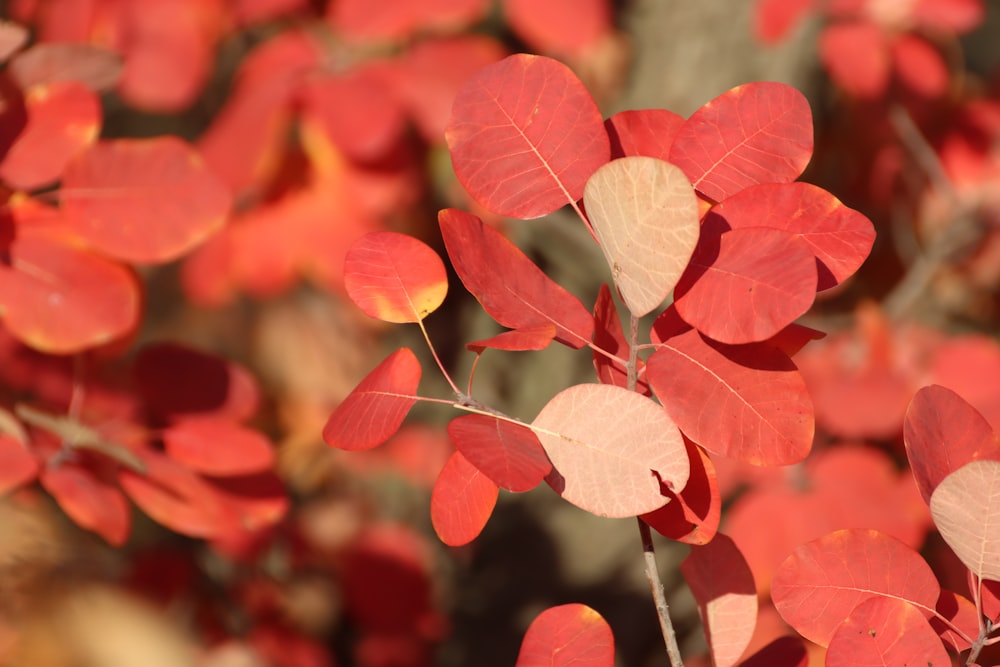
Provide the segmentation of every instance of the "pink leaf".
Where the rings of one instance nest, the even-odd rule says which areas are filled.
[[[497,501],[499,487],[474,466],[459,452],[453,452],[443,468],[434,485],[430,507],[431,517],[435,532],[442,542],[450,546],[459,546],[469,543],[479,535],[490,517]]]
[[[925,617],[932,616],[941,590],[935,575],[916,551],[898,540],[875,530],[849,529],[837,531],[798,547],[780,566],[772,581],[772,598],[781,616],[804,637],[823,646],[829,645],[843,620],[862,602],[875,598],[891,598],[915,605]]]
[[[539,217],[580,199],[587,179],[598,167],[609,160],[610,145],[600,112],[587,90],[567,66],[546,57],[517,54],[485,68],[466,82],[456,97],[446,136],[456,174],[470,195],[479,203],[494,213],[522,219]]]
[[[515,667],[613,667],[615,663],[614,656],[614,639],[610,626],[596,611],[582,604],[568,604],[547,609],[536,617],[525,633]]]
[[[658,405],[648,398],[613,385],[580,384],[559,392],[539,413],[532,426],[554,467],[548,482],[566,500],[599,516],[618,517],[634,516],[655,510],[669,501],[660,491],[661,480],[677,492],[682,491],[688,481],[690,467],[684,442],[674,423]]]
[[[968,569],[983,579],[1000,580],[1000,499],[997,492],[1000,487],[1000,461],[990,460],[980,460],[967,463],[941,480],[931,495],[930,504],[931,513],[942,537]]]
[[[708,103],[695,112],[679,130],[671,148],[671,162],[682,168],[697,190],[712,200],[719,201],[735,194],[746,187],[760,183],[778,183],[794,181],[803,171],[811,156],[813,148],[813,132],[811,112],[807,100],[797,90],[784,84],[769,82],[755,82],[736,87]]]
[[[587,212],[620,294],[633,315],[640,317],[658,308],[669,294],[685,269],[697,243],[699,232],[699,218],[697,198],[688,180],[679,168],[656,158],[637,156],[617,159],[600,167],[587,182],[584,193],[584,201]]]
[[[452,442],[468,461],[501,488],[514,492],[528,491],[538,485],[551,472],[552,466],[536,435],[527,427],[486,415],[472,414],[453,419],[448,426],[448,435]]]
[[[806,241],[786,231],[761,227],[749,227],[718,234],[703,225],[701,238],[686,270],[678,282],[675,294],[675,307],[682,318],[710,338],[727,344],[739,344],[763,341],[773,336],[807,311],[814,301],[817,281],[816,261]]]
[[[681,570],[698,605],[715,667],[730,667],[736,664],[750,642],[756,623],[758,607],[756,588],[750,569],[735,543],[726,535],[718,534],[706,545],[693,547],[689,555],[681,564]]]
[[[323,429],[323,438],[329,445],[348,450],[360,450],[369,449],[382,443],[398,430],[410,409],[417,401],[416,393],[421,375],[421,367],[414,353],[408,348],[400,348],[372,370],[332,413]]]
[[[475,216],[456,209],[444,209],[439,214],[439,223],[449,257],[457,273],[468,291],[474,295],[486,311],[500,324],[513,329],[534,328],[550,324],[556,326],[556,340],[577,349],[588,343],[593,333],[593,318],[578,299],[548,277],[509,240]]]

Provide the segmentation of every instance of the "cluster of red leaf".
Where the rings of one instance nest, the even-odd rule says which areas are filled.
[[[443,210],[438,218],[448,258],[465,287],[507,332],[466,345],[479,356],[486,350],[539,350],[554,340],[575,349],[591,347],[599,383],[571,386],[552,398],[530,424],[498,413],[456,387],[454,400],[424,399],[417,393],[422,370],[412,350],[400,348],[372,371],[330,417],[323,434],[329,445],[351,450],[373,448],[394,434],[418,399],[442,401],[471,414],[453,419],[447,430],[456,450],[437,479],[430,508],[435,528],[445,544],[463,544],[477,536],[492,512],[500,488],[520,493],[545,481],[567,501],[603,517],[640,516],[666,535],[698,545],[684,569],[703,610],[716,664],[735,665],[750,640],[757,611],[756,590],[748,567],[731,541],[717,533],[721,500],[709,452],[763,466],[786,465],[806,458],[814,436],[813,408],[803,380],[789,356],[820,333],[793,324],[811,305],[817,291],[835,287],[858,269],[875,238],[869,221],[820,188],[795,182],[812,154],[810,109],[797,91],[779,84],[750,84],[731,90],[685,119],[664,111],[623,112],[605,121],[584,87],[566,67],[546,58],[518,55],[483,69],[459,90],[446,135],[456,174],[475,201],[495,214],[521,218],[539,217],[568,204],[575,208],[604,253],[617,291],[632,324],[627,337],[609,288],[605,286],[592,313],[575,297],[545,275],[521,250],[476,216],[454,209]],[[344,275],[348,295],[369,315],[387,322],[419,324],[443,302],[448,288],[445,267],[432,248],[396,232],[364,236],[348,250]],[[638,358],[637,319],[658,309],[673,292],[675,302],[654,321],[643,362]],[[719,568],[732,572],[733,582],[718,583]]]
[[[821,12],[827,19],[819,38],[819,57],[830,78],[844,90],[860,98],[880,98],[887,95],[891,87],[897,87],[901,93],[922,98],[940,97],[947,92],[952,80],[951,69],[946,53],[948,42],[980,25],[985,13],[982,0],[917,0],[905,2],[890,0],[759,0],[755,8],[755,31],[758,39],[767,45],[780,41],[810,12]]]

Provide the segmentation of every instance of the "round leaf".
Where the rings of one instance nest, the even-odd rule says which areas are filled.
[[[492,513],[497,501],[499,490],[496,484],[474,466],[459,452],[454,452],[443,467],[434,485],[430,507],[432,523],[436,533],[442,542],[450,546],[459,546],[469,543],[479,535]]]
[[[351,246],[346,255],[344,266],[344,283],[349,296],[370,317],[393,323],[407,323],[420,321],[439,307],[446,296],[448,285],[445,267],[436,252],[424,243],[410,236],[394,232],[373,232],[362,237]]]
[[[698,239],[700,225],[697,198],[691,184],[679,168],[656,158],[636,156],[617,159],[599,168],[588,181],[584,193],[585,207],[622,298],[634,316],[640,317],[659,307],[674,287],[687,265]]]
[[[222,227],[228,215],[232,197],[221,182],[206,166],[199,155],[190,145],[175,137],[162,136],[151,139],[131,139],[99,142],[80,154],[67,165],[59,194],[65,214],[73,223],[80,236],[95,249],[119,259],[135,263],[160,263],[173,260],[188,252]]]
[[[270,468],[274,462],[274,450],[269,440],[258,431],[241,426],[227,419],[203,417],[184,419],[164,430],[163,439],[165,450],[170,457],[195,471],[211,475],[224,476],[243,475],[259,472]]]
[[[943,479],[931,495],[930,506],[932,516],[942,536],[966,567],[982,579],[1000,580],[1000,473],[1000,461],[981,460],[968,463]]]
[[[487,415],[472,414],[455,418],[448,424],[448,435],[452,442],[468,461],[500,487],[513,492],[527,491],[538,485],[551,470],[552,466],[536,436],[529,428]]]
[[[531,425],[554,466],[548,482],[566,500],[599,516],[616,517],[634,516],[654,510],[666,504],[669,499],[660,493],[660,479],[679,493],[687,483],[690,467],[684,442],[677,428],[661,407],[648,398],[613,385],[580,384],[560,392],[544,407]]]
[[[614,638],[610,627],[598,612],[582,604],[568,604],[546,609],[531,623],[524,637],[515,667],[611,667],[615,664],[614,655]]]
[[[920,610],[903,600],[884,597],[867,599],[855,608],[839,627],[830,642],[825,663],[826,667],[856,667],[860,665],[909,665],[946,666],[952,663],[941,641]]]
[[[567,66],[553,59],[535,55],[517,54],[484,68],[465,83],[456,96],[446,131],[446,138],[457,177],[472,197],[487,209],[500,215],[525,219],[545,215],[582,198],[585,182],[595,170],[609,159],[610,145],[601,113],[586,88]]]

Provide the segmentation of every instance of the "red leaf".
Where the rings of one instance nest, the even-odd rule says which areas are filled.
[[[365,0],[339,0],[329,5],[327,17],[334,27],[345,39],[353,41],[399,41],[418,31],[453,31],[466,26],[481,18],[488,8],[488,0],[428,0],[417,3],[407,0],[384,0],[375,5]]]
[[[181,140],[169,135],[151,139],[136,139],[99,142],[70,162],[65,171],[60,196],[66,216],[71,220],[80,236],[97,250],[123,260],[136,263],[159,263],[176,259],[192,249],[221,228],[229,212],[231,196],[219,180],[209,171],[193,148]]]
[[[422,320],[440,306],[446,296],[448,285],[444,264],[435,251],[424,243],[410,236],[394,232],[374,232],[365,235],[352,245],[347,253],[344,264],[344,282],[349,296],[368,316],[385,321],[397,323],[416,322]]]
[[[569,604],[546,609],[534,619],[525,634],[515,667],[614,667],[614,638],[610,627],[598,612],[582,604]]]
[[[13,58],[9,65],[10,71],[20,88],[26,90],[37,85],[47,85],[59,82],[73,81],[78,82],[97,92],[102,92],[110,89],[117,83],[122,71],[122,62],[120,56],[103,48],[88,44],[61,42],[37,44]]]
[[[696,189],[713,201],[720,201],[754,184],[792,182],[802,173],[811,156],[813,148],[813,132],[811,112],[808,103],[802,94],[790,86],[771,82],[755,82],[736,87],[708,103],[695,112],[679,130],[671,148],[670,161],[682,168]]]
[[[1000,485],[1000,460],[978,460],[967,463],[941,480],[931,495],[930,504],[931,513],[942,537],[966,567],[980,578],[1000,581],[1000,535],[996,528],[1000,521],[1000,502],[995,491]]]
[[[703,225],[701,237],[686,270],[678,282],[675,293],[675,306],[681,317],[707,336],[722,343],[735,344],[759,342],[772,337],[807,311],[814,301],[817,282],[816,261],[806,242],[786,231],[762,227],[744,228],[718,234]]]
[[[860,603],[873,598],[892,598],[915,605],[926,618],[932,615],[941,590],[933,572],[916,551],[896,539],[877,531],[852,529],[838,531],[798,547],[779,568],[772,582],[772,598],[781,616],[804,637],[823,646],[829,646],[840,625]]]
[[[936,608],[938,615],[949,621],[950,625],[945,623],[937,616],[929,618],[931,626],[946,645],[950,647],[957,653],[968,649],[971,645],[968,639],[977,637],[979,633],[979,614],[974,603],[968,599],[947,590],[942,590]],[[961,636],[954,631],[951,626],[957,627],[966,637]],[[988,617],[987,605],[984,604],[983,613]]]
[[[690,440],[684,439],[691,465],[688,483],[680,494],[675,494],[661,484],[661,492],[673,501],[651,513],[641,515],[642,519],[658,532],[668,538],[694,545],[705,545],[715,537],[720,523],[722,504],[715,468],[709,456]]]
[[[949,66],[936,46],[920,36],[905,32],[891,44],[891,57],[897,80],[910,92],[926,98],[936,98],[944,95],[949,91],[950,79]]]
[[[593,318],[578,299],[548,277],[509,240],[475,216],[455,209],[444,209],[439,214],[439,223],[448,254],[457,273],[468,291],[474,295],[486,311],[500,324],[512,329],[531,328],[552,324],[556,327],[558,341],[576,349],[588,344],[593,333]]]
[[[226,504],[212,485],[183,466],[156,452],[148,450],[136,453],[147,467],[145,475],[123,468],[119,473],[119,483],[131,499],[150,517],[162,525],[180,534],[198,538],[213,538],[226,534],[239,524],[239,516],[231,505]]]
[[[811,341],[823,339],[826,335],[826,333],[797,324],[793,324],[786,327],[765,342],[777,348],[790,357],[793,356]]]
[[[609,266],[620,295],[633,315],[641,317],[658,308],[673,289],[692,256],[699,234],[699,216],[697,196],[682,171],[672,164],[656,158],[635,156],[616,159],[600,167],[587,182],[584,193],[584,202],[597,239]]]
[[[211,479],[211,485],[220,503],[226,507],[226,511],[235,516],[236,520],[228,523],[215,539],[238,538],[240,534],[259,531],[276,524],[286,516],[291,503],[284,485],[273,470],[263,470],[252,474],[230,475]]]
[[[664,407],[686,436],[709,451],[757,465],[786,465],[803,460],[811,447],[814,431],[813,409],[804,381],[787,355],[766,344],[727,346],[708,341],[694,329],[666,339],[648,361],[648,380]]]
[[[470,463],[500,487],[513,492],[527,491],[538,485],[551,471],[552,465],[536,435],[527,427],[486,415],[473,414],[455,418],[448,425],[448,435],[452,442]]]
[[[611,142],[612,159],[628,156],[647,156],[669,161],[671,145],[684,120],[681,116],[670,111],[662,109],[646,109],[642,110],[627,110],[614,114],[604,122]]]
[[[471,342],[465,345],[468,350],[480,353],[488,348],[511,351],[533,351],[545,349],[556,336],[556,330],[554,325],[550,323],[507,331],[489,338]]]
[[[459,452],[454,452],[446,463],[434,485],[430,507],[432,523],[435,531],[441,541],[450,546],[461,546],[470,542],[478,536],[489,519],[496,504],[499,490],[496,484],[474,466]]]
[[[785,38],[813,8],[814,0],[757,0],[754,11],[754,32],[757,38],[765,44],[774,44]]]
[[[227,419],[208,417],[185,418],[164,430],[162,435],[166,453],[176,461],[195,471],[212,475],[229,476],[249,474],[268,469],[273,465],[275,457],[273,447],[269,440],[259,431],[240,426]]]
[[[543,3],[532,0],[503,0],[502,7],[506,23],[532,50],[561,55],[575,55],[592,47],[611,31],[611,8],[609,0],[549,0]]]
[[[546,57],[518,54],[487,67],[467,81],[456,96],[446,135],[456,175],[470,195],[485,208],[499,215],[525,219],[539,217],[580,199],[586,182],[592,173],[609,159],[610,145],[601,114],[588,91],[567,66]]]
[[[914,19],[925,28],[932,30],[949,30],[959,34],[969,31],[980,25],[984,18],[984,8],[982,0],[918,0],[914,5],[912,10]]]
[[[983,459],[1000,460],[1000,445],[993,430],[979,412],[951,390],[937,385],[932,385],[919,390],[908,407],[903,424],[904,443],[914,478],[924,500],[929,503],[934,489],[948,475],[972,460]]]
[[[531,424],[554,468],[547,481],[568,502],[600,516],[615,517],[635,516],[652,511],[666,504],[669,499],[660,493],[661,481],[680,493],[687,483],[690,467],[684,442],[669,416],[651,399],[613,385],[595,384],[579,384],[564,390],[549,401]]]
[[[785,230],[797,235],[807,243],[816,257],[819,278],[817,289],[824,290],[839,284],[854,274],[868,256],[876,236],[872,223],[862,214],[845,206],[829,192],[810,184],[797,182],[788,184],[765,184],[749,187],[721,202],[708,215],[715,224],[720,217],[731,230],[749,227],[766,227]]]
[[[303,112],[314,120],[318,128],[328,136],[329,141],[353,161],[372,162],[382,158],[395,148],[401,138],[406,123],[403,111],[373,66],[353,68],[344,73],[311,80],[299,92]],[[351,104],[345,104],[343,100],[350,100]]]
[[[502,59],[506,53],[501,43],[491,37],[480,34],[466,34],[445,38],[421,40],[402,53],[395,85],[403,103],[427,143],[435,145],[443,143],[446,129],[454,100],[462,84],[479,70]]]
[[[80,526],[97,533],[113,546],[123,546],[130,530],[130,516],[128,504],[119,489],[84,466],[73,463],[65,462],[58,465],[49,464],[42,468],[39,475],[39,481],[71,519]]]
[[[0,308],[6,328],[21,341],[39,351],[58,354],[74,353],[110,342],[132,331],[138,322],[140,305],[140,288],[134,273],[126,267],[83,249],[65,239],[65,234],[47,230],[43,223],[30,222],[17,226],[16,237],[8,249],[9,262],[0,263]]]
[[[873,98],[884,94],[888,88],[891,72],[890,52],[886,37],[880,28],[872,23],[859,22],[855,23],[839,23],[826,27],[820,35],[819,48],[821,60],[833,80],[850,94],[864,98]]]
[[[860,665],[911,665],[946,666],[952,663],[940,640],[920,610],[903,600],[886,597],[876,597],[862,601],[842,623],[830,641],[825,663],[827,667],[856,667]]]
[[[0,497],[16,489],[33,481],[39,475],[40,467],[34,454],[22,443],[10,435],[0,434]]]
[[[146,345],[140,351],[133,366],[134,379],[146,408],[154,418],[165,421],[188,417],[217,417],[240,421],[248,419],[257,411],[260,400],[259,389],[252,375],[244,368],[235,363],[194,349],[171,343]]]
[[[720,533],[705,546],[695,546],[681,565],[681,570],[698,605],[715,667],[730,667],[736,664],[749,644],[754,632],[758,608],[758,601],[753,577],[740,551],[730,538]]]
[[[96,94],[79,83],[69,81],[31,87],[26,91],[25,100],[28,122],[23,132],[14,143],[0,165],[0,178],[16,189],[31,190],[54,183],[59,179],[68,161],[75,153],[93,142],[99,133],[101,120],[100,104]]]
[[[607,284],[602,284],[594,307],[594,345],[626,362],[629,356],[629,345],[625,338],[619,316]],[[600,383],[614,385],[628,389],[627,375],[625,363],[610,359],[605,355],[595,350],[593,356],[596,374]],[[652,395],[644,378],[638,378],[636,389],[639,393],[648,396]],[[640,373],[645,364],[642,359],[636,358],[637,369]]]
[[[421,374],[421,367],[414,353],[408,348],[400,348],[371,371],[332,413],[323,429],[323,439],[331,446],[349,450],[369,449],[382,443],[398,430],[410,409],[417,401],[416,393]]]

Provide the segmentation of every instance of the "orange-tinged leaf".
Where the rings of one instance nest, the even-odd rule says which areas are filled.
[[[753,577],[747,564],[734,542],[724,534],[717,534],[712,541],[702,546],[693,547],[689,555],[681,564],[681,570],[698,605],[715,667],[729,667],[735,665],[749,644],[755,628],[758,608],[757,595]]]
[[[159,452],[147,450],[135,453],[142,459],[147,473],[142,474],[126,469],[119,471],[119,484],[128,495],[147,515],[162,525],[180,534],[198,538],[211,538],[227,534],[235,526],[239,524],[240,518],[235,508],[225,502],[216,489],[207,481]]]
[[[904,600],[887,597],[876,597],[862,601],[840,625],[830,641],[825,663],[826,667],[856,667],[860,665],[916,665],[932,667],[947,667],[952,663],[942,643],[921,611]]]
[[[162,435],[165,451],[170,457],[197,472],[219,476],[245,475],[268,469],[274,464],[274,449],[269,440],[260,432],[237,424],[228,419],[209,417],[196,417],[183,419],[163,430]]]
[[[935,488],[948,475],[972,460],[985,459],[1000,460],[1000,445],[993,430],[983,416],[960,396],[946,387],[932,385],[919,390],[908,407],[903,424],[904,443],[913,475],[922,496],[928,504]]]
[[[94,92],[77,82],[68,81],[32,87],[26,91],[25,100],[28,121],[24,131],[14,143],[0,165],[0,178],[16,189],[29,190],[52,184],[59,179],[69,159],[79,150],[93,142],[99,133],[101,121],[100,103]]]
[[[980,460],[967,463],[942,479],[931,495],[930,504],[931,513],[941,535],[966,567],[982,579],[1000,580],[1000,469],[1000,461],[990,460]]]
[[[686,436],[709,451],[757,465],[786,465],[803,460],[811,448],[815,427],[813,408],[804,381],[792,361],[781,351],[763,343],[737,346],[726,346],[707,340],[694,329],[665,338],[647,362],[648,380],[666,410]]]
[[[519,249],[501,234],[475,216],[456,209],[446,209],[439,212],[439,223],[449,258],[467,290],[474,295],[486,311],[501,325],[514,329],[532,328],[551,324],[556,327],[556,340],[577,349],[587,344],[593,335],[593,317],[577,298],[547,276]]]
[[[513,492],[527,491],[538,485],[551,472],[552,466],[537,436],[528,427],[486,415],[472,414],[455,418],[448,424],[448,434],[451,441],[470,463],[500,487]]]
[[[601,114],[589,93],[573,72],[560,62],[540,56],[517,54],[483,69],[465,83],[456,96],[446,135],[456,175],[470,195],[485,208],[499,215],[525,219],[539,217],[580,199],[587,180],[594,171],[609,159],[610,145]]]
[[[74,353],[112,341],[132,331],[138,322],[141,301],[139,284],[133,272],[126,267],[72,244],[59,235],[42,229],[31,229],[31,223],[18,227],[17,236],[8,248],[10,262],[0,264],[0,309],[5,327],[19,340],[39,351],[58,354]]]
[[[685,440],[691,467],[688,483],[680,494],[675,494],[661,485],[661,492],[673,501],[651,513],[644,514],[640,517],[659,533],[671,539],[694,545],[703,545],[712,541],[716,534],[720,523],[722,504],[716,472],[711,459],[702,449],[689,440]]]
[[[599,516],[616,517],[635,516],[652,511],[666,504],[670,500],[659,492],[661,480],[677,492],[683,491],[688,480],[690,467],[685,446],[679,431],[665,411],[649,398],[613,385],[595,384],[580,384],[562,391],[549,401],[531,425],[554,467],[547,481],[564,499]]]
[[[816,259],[818,271],[818,290],[828,289],[841,283],[855,273],[868,256],[875,238],[875,231],[871,222],[861,213],[844,205],[830,193],[814,185],[797,183],[763,184],[749,187],[719,203],[709,214],[709,218],[721,217],[730,229],[750,227],[767,227],[785,230],[797,235],[808,244]]]
[[[80,526],[97,533],[113,546],[122,546],[127,538],[130,528],[130,516],[128,504],[120,490],[85,466],[67,462],[59,465],[46,465],[40,472],[39,481],[71,519]]]
[[[435,532],[442,542],[450,546],[461,546],[470,542],[480,534],[492,513],[497,501],[499,490],[496,484],[474,466],[459,452],[453,452],[443,468],[434,485],[430,507],[431,517]]]
[[[808,310],[814,301],[817,283],[817,269],[814,256],[805,240],[787,231],[760,227],[737,229],[720,234],[706,225],[686,271],[677,283],[675,294],[675,307],[682,318],[707,336],[722,343],[737,344],[759,342],[772,337]]]
[[[439,307],[447,294],[448,283],[444,265],[437,253],[424,243],[410,236],[394,232],[372,232],[359,239],[348,250],[344,264],[344,281],[349,297],[370,317],[389,322],[403,323],[420,321]]]
[[[671,148],[670,161],[683,169],[697,191],[718,202],[754,184],[792,182],[802,173],[811,156],[813,148],[813,132],[811,111],[805,97],[791,86],[772,82],[755,82],[736,87],[707,103],[693,114],[679,130]]]
[[[418,399],[416,393],[421,375],[421,367],[414,353],[408,348],[400,348],[373,369],[332,413],[323,429],[323,438],[329,445],[348,450],[370,449],[384,442],[398,430],[410,409]]]
[[[640,317],[659,307],[674,287],[687,265],[699,237],[699,218],[697,198],[689,181],[679,168],[656,158],[637,156],[617,159],[600,167],[587,182],[584,192],[585,207],[620,294],[633,315]]]
[[[151,139],[131,139],[98,142],[72,160],[65,170],[60,196],[65,214],[81,238],[95,249],[119,259],[136,263],[159,263],[176,259],[192,249],[221,228],[229,214],[231,195],[214,174],[209,171],[196,151],[184,141],[169,135]]]
[[[515,667],[614,667],[614,638],[610,627],[597,611],[582,604],[569,604],[546,609],[534,619],[525,634]]]
[[[25,445],[10,435],[0,434],[0,497],[34,480],[38,475],[40,468],[37,458]]]
[[[798,547],[780,566],[772,581],[772,598],[781,616],[804,637],[823,646],[829,646],[840,625],[860,603],[873,598],[893,598],[916,606],[924,617],[932,616],[941,590],[934,573],[915,550],[896,539],[874,530],[847,529],[838,531]]]

